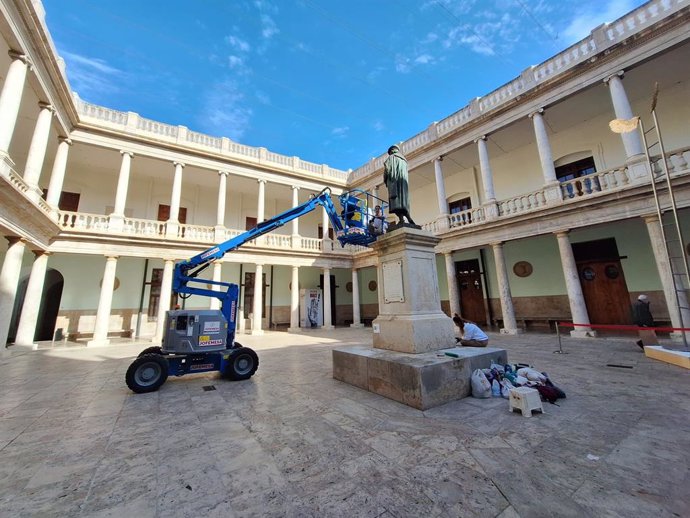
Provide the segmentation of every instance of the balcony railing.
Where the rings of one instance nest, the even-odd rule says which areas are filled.
[[[109,216],[67,211],[58,211],[58,224],[64,231],[77,231],[91,233],[104,233],[148,237],[169,238],[165,222],[125,217],[121,225],[112,226]],[[561,200],[558,204],[596,196],[600,196],[630,188],[633,184],[628,166],[624,165],[563,182],[559,185]],[[325,252],[349,255],[358,251],[351,247],[341,248],[339,242],[299,236],[296,240],[291,235],[277,234],[265,234],[244,246],[310,252]],[[497,201],[497,219],[507,218],[545,209],[548,205],[546,189],[542,189]],[[484,208],[479,207],[444,216],[422,226],[433,234],[441,234],[450,230],[485,224],[489,219]],[[206,244],[222,242],[242,234],[243,230],[226,228],[218,232],[215,227],[179,223],[174,239]],[[667,167],[672,177],[690,173],[690,145],[667,153]],[[654,175],[659,178],[663,171],[661,157],[656,156],[651,159]],[[18,190],[28,189],[21,178],[11,171],[7,174]]]

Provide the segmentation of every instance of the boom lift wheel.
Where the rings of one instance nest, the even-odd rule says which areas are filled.
[[[129,367],[126,373],[126,382],[128,387],[135,393],[144,393],[156,391],[167,380],[168,374],[168,362],[164,357],[158,354],[146,354],[137,358]]]
[[[225,371],[225,375],[228,379],[237,381],[249,379],[254,374],[258,368],[259,361],[258,356],[251,348],[241,347],[231,352],[229,361]]]
[[[138,358],[146,354],[162,354],[162,347],[160,346],[153,346],[145,349],[138,354]]]

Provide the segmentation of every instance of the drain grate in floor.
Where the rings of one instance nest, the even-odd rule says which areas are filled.
[[[204,391],[215,391],[216,389],[216,387],[212,385],[208,385],[210,386],[204,386],[202,387]]]
[[[633,366],[629,365],[615,364],[610,363],[605,365],[608,367],[622,368],[629,369],[633,369]]]

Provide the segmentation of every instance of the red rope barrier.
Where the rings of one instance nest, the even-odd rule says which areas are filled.
[[[657,327],[642,327],[631,325],[604,325],[582,324],[578,324],[567,322],[556,322],[556,326],[571,327],[585,327],[595,329],[610,329],[634,331],[645,330],[649,330],[665,332],[680,331],[690,331],[690,328]]]

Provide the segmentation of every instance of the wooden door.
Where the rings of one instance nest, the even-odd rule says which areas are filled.
[[[632,322],[629,294],[625,280],[620,260],[616,259],[609,260],[581,262],[577,264],[580,280],[589,318],[591,324],[631,324]]]
[[[456,263],[456,273],[459,291],[460,303],[460,313],[463,319],[482,324],[486,324],[486,316],[482,282],[480,269],[478,260],[470,260]]]
[[[170,205],[159,204],[158,210],[158,214],[157,221],[168,221],[170,218]],[[186,223],[186,219],[187,209],[184,207],[179,207],[178,218],[179,223],[184,224]]]

